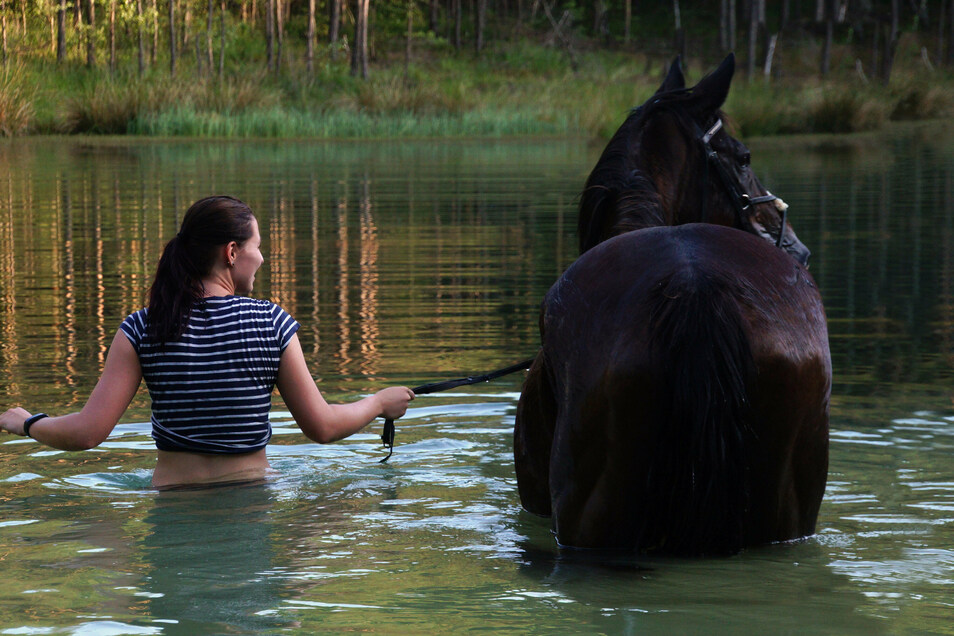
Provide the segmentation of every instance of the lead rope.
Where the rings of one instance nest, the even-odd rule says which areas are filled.
[[[486,374],[425,384],[412,389],[415,395],[422,395],[439,392],[462,386],[485,382],[529,368],[535,359],[535,357],[504,368]],[[388,449],[388,455],[378,463],[386,463],[393,453],[394,440],[396,431],[393,418],[386,418],[383,431],[381,436],[382,442]]]

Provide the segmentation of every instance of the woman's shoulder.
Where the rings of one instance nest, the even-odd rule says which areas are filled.
[[[253,298],[245,296],[228,296],[226,297],[214,297],[205,299],[212,309],[218,309],[229,314],[240,313],[260,316],[264,318],[269,317],[274,320],[277,316],[290,316],[280,305],[269,300]]]

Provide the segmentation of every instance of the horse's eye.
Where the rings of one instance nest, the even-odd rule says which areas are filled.
[[[751,155],[747,150],[741,157],[740,162],[743,167],[749,167],[751,162]]]

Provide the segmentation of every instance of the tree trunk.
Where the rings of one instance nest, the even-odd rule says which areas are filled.
[[[6,2],[4,0],[0,0],[0,62],[4,66],[6,66],[7,60],[7,21]]]
[[[116,69],[116,0],[110,0],[109,31],[109,64],[110,72],[114,73]]]
[[[429,0],[429,30],[436,35],[438,33],[439,25],[439,11],[440,7],[439,0]]]
[[[144,50],[144,36],[143,11],[142,0],[136,0],[136,13],[137,35],[137,51],[138,73],[140,79],[144,74],[145,65]]]
[[[729,18],[728,14],[729,10],[729,0],[720,0],[719,34],[719,39],[721,52],[725,53],[731,50],[728,28],[729,24]]]
[[[174,75],[176,68],[176,44],[175,21],[175,0],[169,0],[169,11],[168,15],[169,23],[169,41],[170,63],[170,74]]]
[[[747,77],[752,81],[755,77],[757,58],[757,49],[759,30],[759,4],[758,0],[750,0],[749,4],[748,27],[748,42]]]
[[[632,15],[632,6],[633,0],[624,0],[624,44],[628,46],[630,43],[631,37]]]
[[[834,19],[834,8],[833,4],[834,0],[825,0],[823,8],[824,10],[825,37],[823,45],[820,71],[822,76],[827,76],[830,71],[831,59],[831,54],[833,43]]]
[[[95,67],[96,60],[95,39],[95,0],[86,0],[86,11],[88,20],[87,41],[87,67],[91,68]]]
[[[891,16],[890,31],[884,39],[884,48],[881,71],[881,76],[882,82],[886,85],[889,83],[894,59],[899,41],[899,33],[900,13],[899,0],[891,0]]]
[[[487,0],[476,0],[475,23],[475,49],[478,54],[482,51],[484,43],[484,30],[486,7]]]
[[[309,74],[314,73],[314,60],[315,52],[316,30],[315,12],[316,12],[315,0],[308,0],[308,15],[306,39],[306,67]]]
[[[364,79],[368,79],[368,44],[367,40],[368,28],[368,21],[370,0],[357,0],[356,4],[355,23],[355,37],[352,51],[351,72],[353,76],[360,76]]]
[[[276,0],[266,0],[264,5],[265,7],[265,20],[266,42],[266,59],[267,69],[271,71],[274,67],[274,13],[273,4]]]
[[[207,68],[211,77],[211,75],[214,62],[213,55],[213,26],[214,4],[214,0],[208,0],[207,7],[206,52]]]
[[[220,5],[220,47],[219,66],[218,73],[220,82],[224,77],[225,54],[226,48],[226,15],[227,9],[226,4],[226,0],[221,0]]]
[[[404,76],[405,74],[405,82],[409,81],[409,70],[412,53],[413,20],[414,0],[408,0],[406,11],[406,30]]]
[[[947,23],[948,30],[947,33],[947,62],[949,66],[954,64],[954,0],[952,0],[947,11],[948,16]]]
[[[283,57],[284,31],[284,13],[283,0],[274,0],[274,6],[276,11],[274,19],[276,38],[275,72],[278,73],[281,67]]]
[[[461,35],[462,25],[462,0],[451,0],[452,2],[454,17],[454,22],[452,42],[456,50],[460,50],[462,46],[462,39]]]
[[[674,39],[674,47],[678,55],[682,58],[685,64],[686,50],[685,36],[681,20],[681,14],[679,0],[673,0],[673,7],[675,28]]]
[[[158,0],[151,0],[152,38],[150,53],[150,64],[155,65],[158,49],[159,31],[158,8]]]
[[[603,27],[604,23],[604,17],[606,12],[606,8],[604,0],[593,0],[593,18],[592,31],[594,36],[601,37],[604,35]]]
[[[337,45],[340,31],[341,13],[341,0],[329,0],[329,42],[331,50],[331,56],[332,60],[337,59]]]
[[[728,17],[728,31],[729,45],[728,50],[730,51],[735,49],[737,40],[737,4],[736,0],[729,0]]]

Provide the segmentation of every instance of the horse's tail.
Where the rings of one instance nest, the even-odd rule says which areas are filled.
[[[642,537],[654,541],[660,549],[672,553],[707,554],[734,553],[743,547],[743,521],[748,503],[745,448],[749,382],[754,378],[754,362],[738,306],[723,283],[690,268],[681,270],[655,288],[650,321],[653,367],[658,370],[656,428],[658,437],[654,457],[645,485],[648,502],[643,529],[661,528],[659,535]]]

